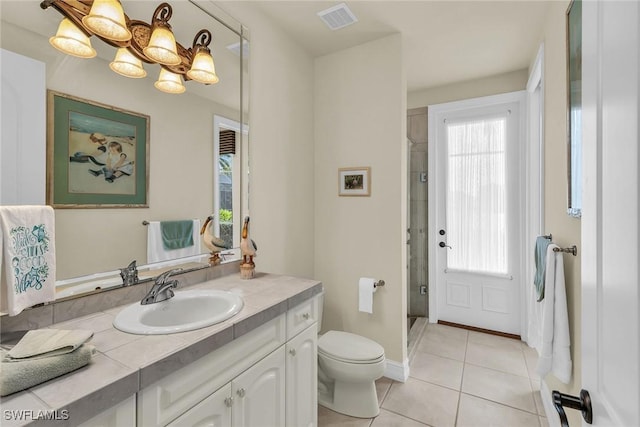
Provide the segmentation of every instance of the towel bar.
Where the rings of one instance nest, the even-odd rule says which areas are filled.
[[[383,280],[379,280],[375,282],[374,283],[374,288],[379,287],[381,287],[385,285],[385,281]]]
[[[577,256],[577,249],[576,245],[571,246],[573,247],[565,248],[554,248],[553,251],[556,252],[570,253],[574,256]]]
[[[149,225],[149,221],[145,220],[143,220],[142,223],[142,225],[147,226],[145,225]]]

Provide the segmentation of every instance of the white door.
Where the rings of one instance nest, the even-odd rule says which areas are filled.
[[[283,345],[257,363],[232,381],[232,394],[233,398],[232,413],[232,422],[234,427],[258,427],[285,426],[285,350]]]
[[[186,412],[168,425],[166,427],[180,427],[184,426],[197,427],[231,427],[232,423],[231,414],[232,399],[231,388],[231,383],[228,383],[220,389]]]
[[[436,307],[430,306],[431,320],[444,321],[520,335],[521,251],[521,190],[523,163],[520,153],[523,139],[521,120],[524,102],[524,91],[438,105],[429,107],[430,153],[429,222],[430,284],[432,299],[436,301]]]
[[[639,38],[640,2],[584,1],[583,5],[582,66],[583,88],[583,169],[582,254],[582,387],[590,393],[593,406],[593,426],[640,426],[639,282],[639,163],[639,137],[640,97]]]
[[[286,426],[293,427],[316,427],[317,421],[317,324],[314,324],[290,340],[286,345]]]

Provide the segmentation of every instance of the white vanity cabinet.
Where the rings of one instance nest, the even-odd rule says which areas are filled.
[[[285,360],[284,347],[280,347],[232,381],[232,427],[283,426],[285,419]]]
[[[231,396],[231,384],[229,383],[195,406],[177,419],[170,423],[167,427],[198,426],[231,426],[231,407],[232,403]]]
[[[317,325],[313,324],[286,343],[286,427],[312,427],[317,425]]]
[[[119,404],[112,407],[95,416],[89,420],[79,425],[79,427],[107,427],[128,426],[135,425],[136,419],[136,396],[132,395],[131,397],[126,399]]]
[[[248,427],[271,426],[311,427],[317,424],[317,298],[312,298],[207,355],[165,377],[140,391],[137,400],[137,426],[195,426]]]

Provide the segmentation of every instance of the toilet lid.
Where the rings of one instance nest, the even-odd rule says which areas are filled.
[[[318,351],[332,357],[343,360],[358,361],[371,361],[379,359],[384,355],[384,348],[376,342],[364,337],[351,333],[339,331],[329,331],[318,339]]]

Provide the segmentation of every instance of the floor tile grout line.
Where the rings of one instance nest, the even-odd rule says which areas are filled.
[[[383,409],[386,411],[402,417],[416,422],[423,425],[427,426],[431,426],[430,424],[426,423],[411,417],[406,414],[401,413],[387,408],[382,408],[381,406],[381,409]]]
[[[488,397],[478,396],[477,395],[467,392],[461,392],[461,396],[463,394],[486,401],[505,407],[517,410],[528,414],[538,416],[542,416],[536,412],[532,412],[525,409],[520,408],[513,406],[487,398]]]
[[[509,372],[486,366],[477,364],[478,363],[468,362],[466,361],[463,363],[468,364],[477,367],[491,370],[495,372],[516,376],[520,378],[524,378],[529,380],[529,384],[531,379],[529,375],[525,376],[521,375],[511,372]],[[531,388],[531,383],[530,386]]]

